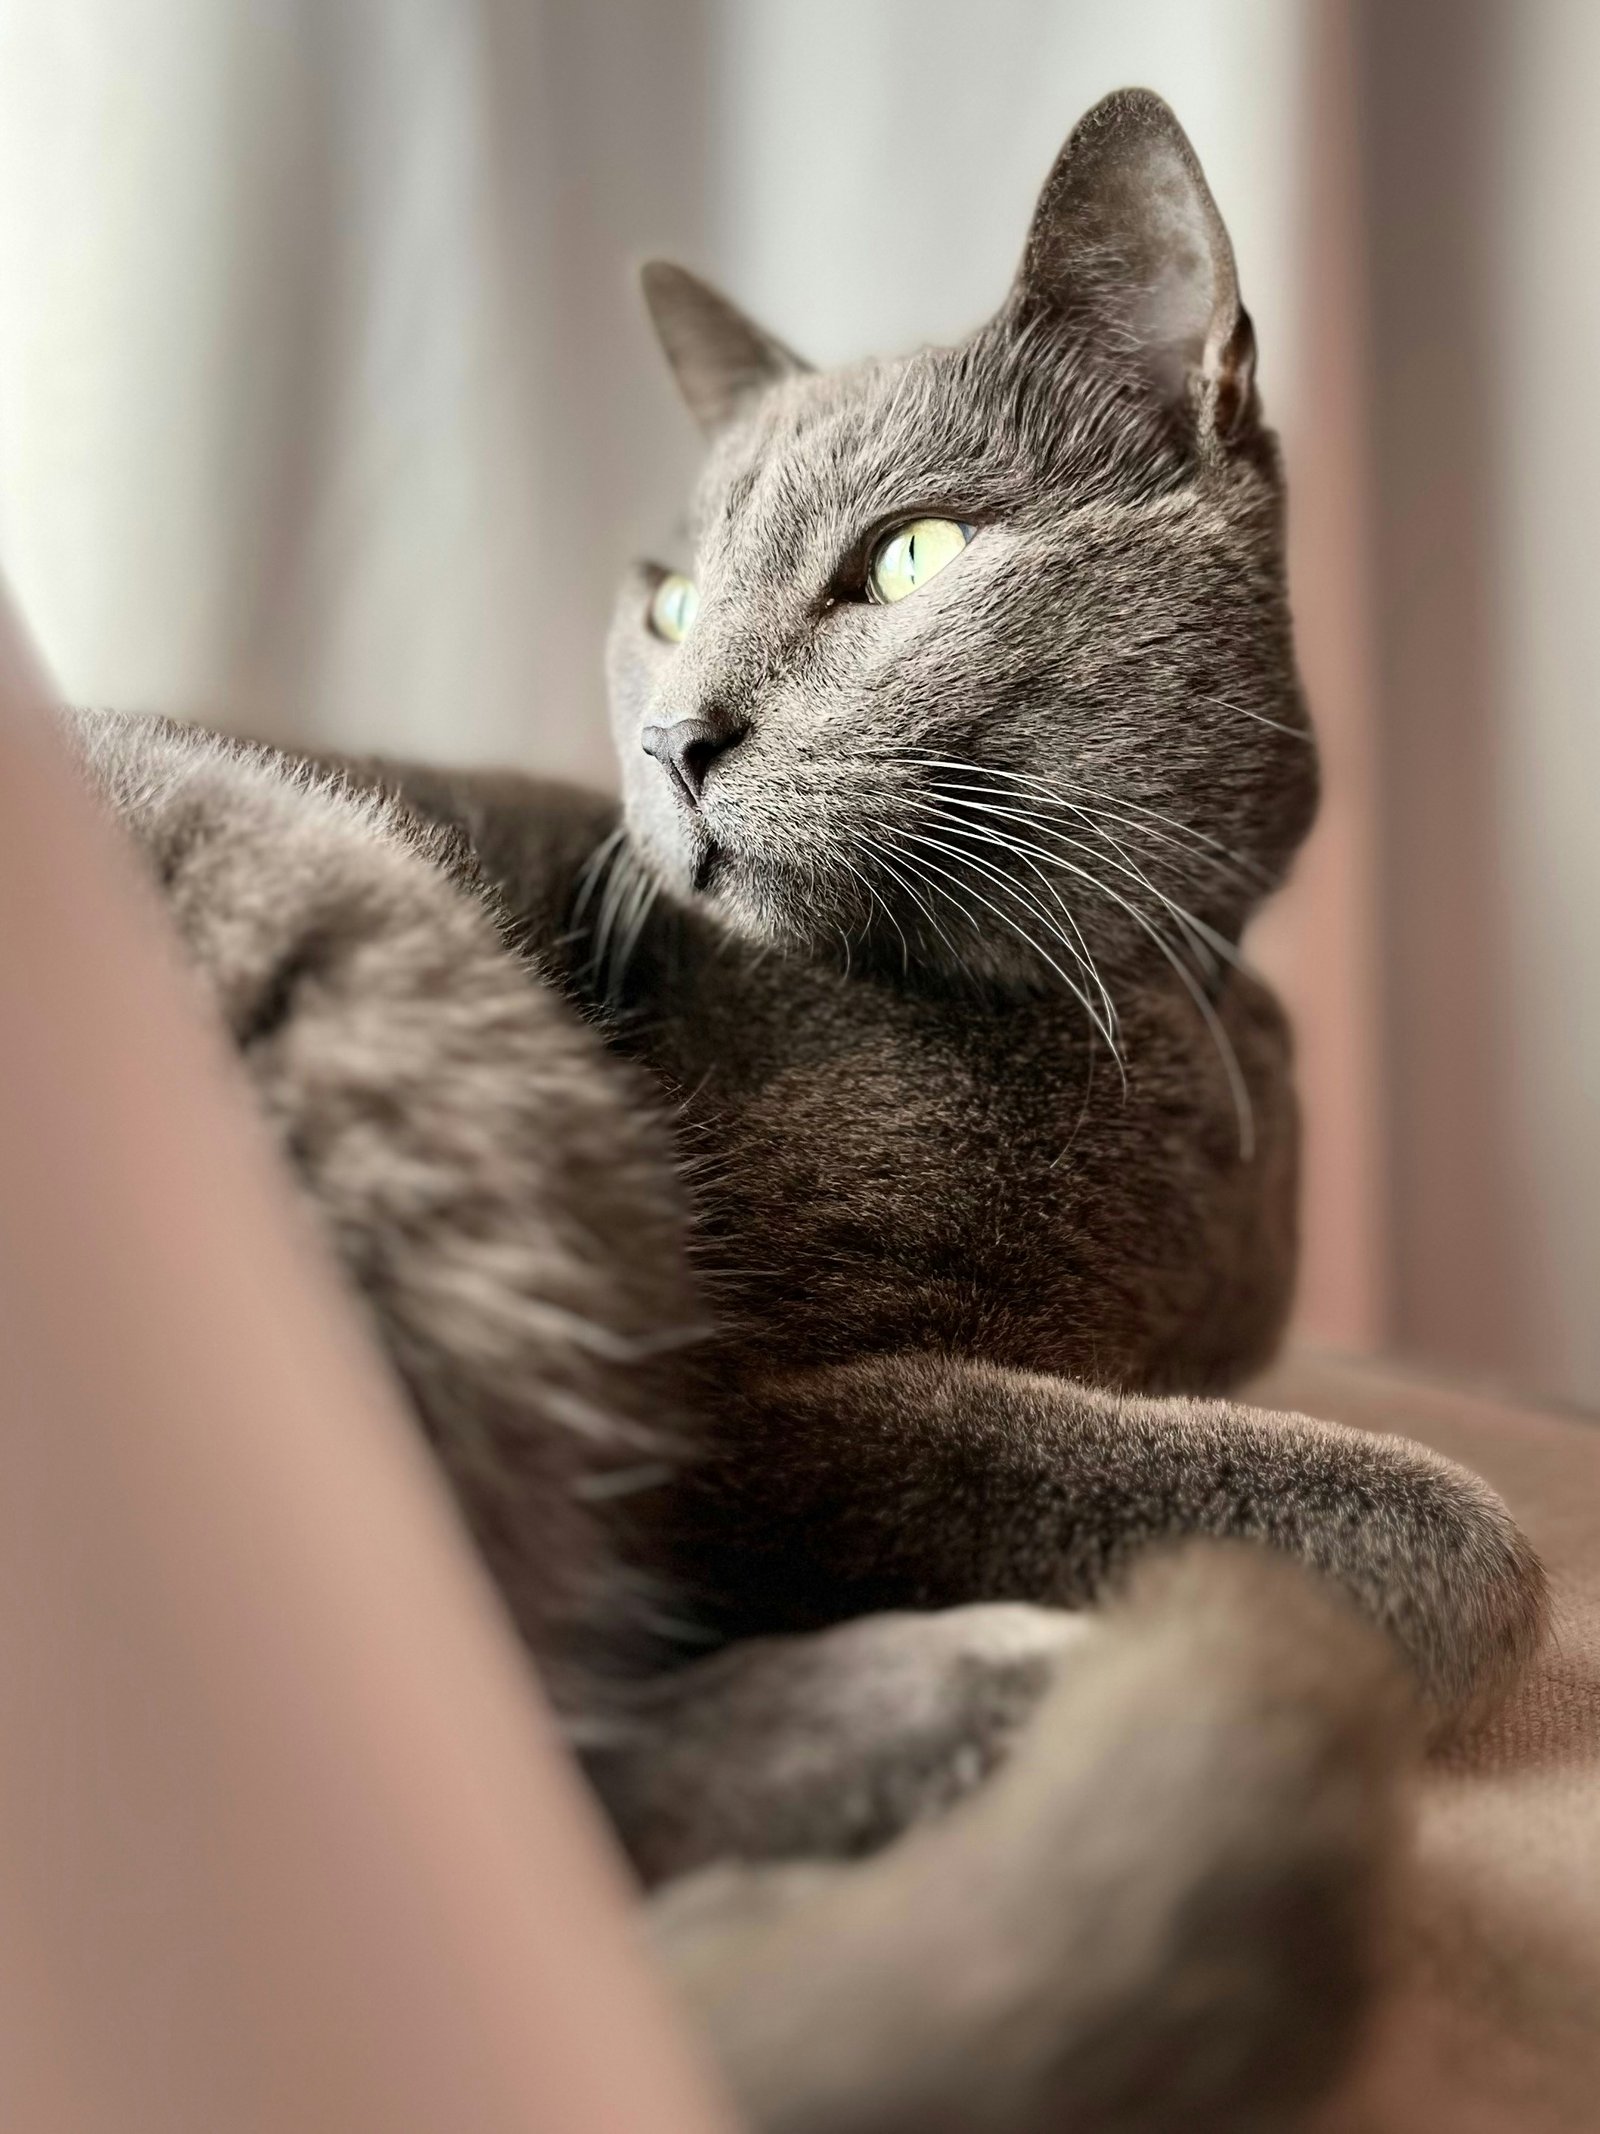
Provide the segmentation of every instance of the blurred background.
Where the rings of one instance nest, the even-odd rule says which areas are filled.
[[[1600,10],[1585,0],[736,0],[0,0],[0,563],[60,681],[75,700],[196,715],[244,730],[610,778],[598,654],[617,566],[638,549],[670,554],[697,448],[646,335],[632,269],[658,250],[710,272],[785,338],[819,361],[961,334],[1001,298],[1041,179],[1070,124],[1101,92],[1130,81],[1161,89],[1191,132],[1233,232],[1291,473],[1293,571],[1303,662],[1328,761],[1328,806],[1299,874],[1252,944],[1298,1015],[1309,1128],[1303,1330],[1340,1346],[1391,1349],[1585,1404],[1600,1404],[1600,963],[1589,938],[1600,892],[1600,608],[1589,582],[1600,474],[1600,298],[1592,234],[1600,209]]]

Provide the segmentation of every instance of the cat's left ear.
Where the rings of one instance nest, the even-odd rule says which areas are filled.
[[[665,261],[651,261],[641,271],[642,288],[658,336],[682,394],[703,431],[712,436],[736,416],[762,391],[784,378],[805,371],[810,367],[710,286],[684,268]]]
[[[1078,123],[1049,175],[1036,209],[1010,305],[1014,315],[1058,315],[1135,359],[1165,398],[1190,410],[1201,429],[1229,442],[1257,421],[1254,329],[1240,301],[1232,246],[1192,146],[1166,102],[1148,90],[1131,89],[1110,94]]]

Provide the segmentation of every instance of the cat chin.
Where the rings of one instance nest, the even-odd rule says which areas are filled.
[[[695,911],[739,935],[759,940],[767,939],[764,929],[752,926],[733,884],[734,862],[728,850],[704,830],[694,831],[686,824],[677,826],[671,838],[634,831],[634,848],[655,886],[674,904]]]
[[[631,791],[625,795],[624,815],[630,843],[635,854],[659,889],[680,901],[695,901],[716,870],[717,843],[699,816],[691,815],[676,802],[663,803],[657,795],[646,801]]]
[[[766,864],[718,836],[702,817],[681,812],[665,824],[629,807],[632,847],[652,881],[668,900],[752,947],[833,961],[846,940],[865,954],[872,945],[859,936],[859,916],[842,903],[838,908],[819,906],[816,878],[787,870],[780,862]]]
[[[708,838],[689,862],[680,857],[667,875],[657,872],[657,879],[670,898],[727,934],[757,948],[804,956],[826,951],[830,936],[815,914],[806,911],[782,885],[768,878],[747,859]]]
[[[697,897],[706,897],[714,890],[719,877],[726,874],[726,855],[714,840],[706,840],[691,868],[690,888]]]

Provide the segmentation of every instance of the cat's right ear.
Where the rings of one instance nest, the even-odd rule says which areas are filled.
[[[751,399],[771,385],[810,367],[697,276],[668,261],[651,261],[641,271],[642,289],[659,339],[684,399],[704,432],[713,435],[747,407]]]
[[[1135,363],[1166,400],[1189,411],[1202,429],[1227,441],[1243,433],[1259,415],[1254,386],[1254,334],[1240,299],[1232,246],[1192,146],[1166,102],[1149,90],[1129,89],[1107,96],[1079,121],[1050,174],[1038,203],[1008,310],[1020,319],[1058,318]]]

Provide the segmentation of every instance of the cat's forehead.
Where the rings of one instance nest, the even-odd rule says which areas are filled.
[[[799,373],[768,390],[745,418],[721,435],[708,459],[694,500],[693,529],[697,551],[708,566],[728,559],[777,564],[815,546],[820,554],[845,546],[898,515],[928,512],[959,516],[1014,510],[1044,496],[1116,479],[1123,453],[1103,380],[1065,365],[1047,377],[978,339],[954,348],[928,348],[894,359],[871,359],[830,371]],[[1149,472],[1148,443],[1141,438],[1137,458]]]
[[[696,497],[696,539],[707,552],[793,541],[811,530],[831,531],[838,521],[892,509],[933,482],[964,479],[973,453],[945,409],[937,352],[925,351],[906,358],[868,360],[832,371],[799,374],[767,392],[746,419],[724,436],[709,460]]]

